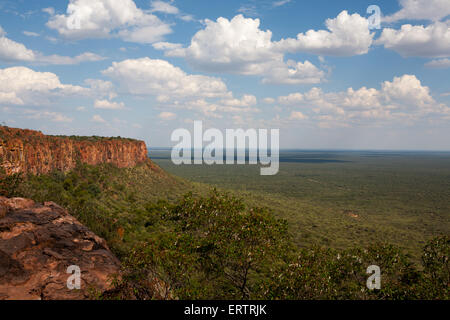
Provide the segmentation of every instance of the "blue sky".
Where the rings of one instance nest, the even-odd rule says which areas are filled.
[[[204,120],[205,127],[226,128],[279,128],[281,148],[450,150],[450,0],[350,1],[253,0],[243,1],[141,1],[135,0],[1,1],[0,7],[0,121],[10,126],[37,129],[49,134],[127,136],[145,140],[149,146],[171,146],[170,134],[176,128],[192,129],[194,120]],[[381,10],[381,29],[373,29],[367,8],[376,4]]]

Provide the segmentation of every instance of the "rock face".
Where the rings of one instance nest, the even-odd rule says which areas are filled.
[[[0,126],[0,167],[4,168],[7,174],[20,173],[45,174],[55,170],[66,172],[74,168],[78,162],[95,165],[102,163],[111,163],[120,168],[132,167],[147,160],[147,149],[144,142],[135,140],[119,138],[79,137],[65,137],[47,136],[37,131],[18,129]]]
[[[81,224],[64,209],[51,202],[40,205],[30,200],[19,198],[11,199],[0,197],[0,299],[44,299],[48,300],[63,299],[88,299],[92,290],[100,293],[110,288],[110,276],[119,273],[120,263],[110,251],[105,241],[97,236]],[[81,272],[80,283],[82,288],[70,290],[66,283],[75,284],[74,273],[67,273],[69,266],[78,266]]]

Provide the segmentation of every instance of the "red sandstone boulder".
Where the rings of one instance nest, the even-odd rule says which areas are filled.
[[[110,279],[113,274],[118,274],[120,267],[120,263],[110,251],[105,241],[97,236],[71,216],[66,210],[51,202],[47,202],[43,205],[37,204],[30,200],[18,198],[11,199],[0,197],[0,299],[88,299],[92,291],[103,292],[110,288]],[[70,290],[67,285],[68,280],[73,274],[67,272],[68,266],[78,266],[81,272],[80,283],[82,288]]]

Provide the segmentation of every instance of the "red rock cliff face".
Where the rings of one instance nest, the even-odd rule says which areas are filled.
[[[0,167],[4,168],[7,174],[20,173],[45,174],[55,170],[64,171],[68,171],[74,168],[79,160],[82,163],[93,165],[104,163],[111,163],[121,168],[132,167],[147,160],[147,149],[144,142],[135,140],[118,138],[80,137],[65,137],[47,136],[37,131],[19,129],[4,127],[0,127]]]

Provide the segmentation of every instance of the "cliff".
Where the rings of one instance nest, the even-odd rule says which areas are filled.
[[[0,300],[57,300],[64,299],[77,300],[91,298],[92,289],[99,293],[103,293],[111,288],[112,277],[120,273],[120,262],[109,249],[104,239],[100,238],[79,222],[64,209],[52,202],[46,202],[43,206],[31,200],[19,198],[8,199],[0,196]],[[76,283],[72,276],[69,266],[78,266],[80,273],[79,286],[70,288],[67,283]]]
[[[120,168],[133,167],[147,160],[147,149],[145,143],[142,141],[120,138],[82,137],[47,136],[41,132],[31,130],[11,128],[2,126],[0,129],[0,167],[4,168],[7,174],[20,173],[45,174],[55,170],[67,172],[76,166],[78,161],[82,163],[93,165],[104,163],[110,163],[115,165]]]

